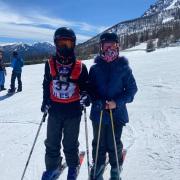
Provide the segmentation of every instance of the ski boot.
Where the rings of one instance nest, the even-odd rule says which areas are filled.
[[[77,179],[78,171],[79,168],[77,167],[69,167],[68,170],[67,180],[76,180]]]
[[[60,174],[60,170],[58,169],[54,170],[48,170],[44,172],[43,173],[41,180],[57,180]]]
[[[95,166],[94,166],[91,168],[89,180],[103,180],[103,174],[105,169],[105,165],[100,165],[96,167],[95,179],[94,176],[94,172]]]
[[[16,92],[14,91],[17,89],[8,89],[8,94],[12,94]]]
[[[5,86],[3,85],[0,86],[0,91],[6,90],[7,89],[3,87]]]
[[[110,179],[108,180],[121,180],[120,176],[119,178],[118,175],[119,172],[119,177],[121,173],[121,166],[119,171],[118,173],[118,169],[116,166],[115,168],[111,167],[110,175]]]
[[[18,88],[17,91],[17,92],[21,92],[22,90],[22,88]]]

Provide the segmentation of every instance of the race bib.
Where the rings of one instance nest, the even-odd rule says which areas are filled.
[[[62,82],[58,80],[53,80],[53,84],[52,89],[53,94],[56,98],[63,99],[68,99],[72,97],[75,92],[76,86],[74,83],[70,82]]]

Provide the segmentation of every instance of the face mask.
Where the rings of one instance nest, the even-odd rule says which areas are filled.
[[[69,48],[65,47],[61,48],[57,47],[56,50],[59,56],[63,56],[61,57],[66,58],[74,56],[74,49],[73,48]]]
[[[102,44],[101,53],[102,59],[106,61],[107,62],[111,62],[116,59],[119,55],[119,47],[117,43],[113,42],[104,42],[106,43]]]
[[[75,62],[75,58],[74,49],[73,50],[65,49],[58,49],[60,50],[56,50],[57,60],[58,60],[60,64],[67,65]]]

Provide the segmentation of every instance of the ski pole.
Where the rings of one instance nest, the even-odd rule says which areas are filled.
[[[98,155],[99,147],[100,135],[101,131],[102,119],[103,114],[103,110],[101,110],[100,115],[100,120],[98,133],[98,137],[96,151],[95,164],[94,172],[93,175],[93,179],[95,179],[97,164]]]
[[[22,175],[21,180],[25,179],[24,178],[25,173],[29,163],[32,153],[36,143],[40,130],[42,126],[43,122],[45,122],[46,116],[47,116],[47,112],[46,111],[43,115],[42,119],[39,126],[37,133],[35,137],[35,139],[33,143],[33,146],[32,147],[27,161]]]
[[[111,108],[110,111],[110,116],[112,128],[113,137],[114,145],[115,150],[116,160],[118,171],[118,179],[120,179],[120,171],[118,158],[117,147],[115,138],[114,127],[113,116]]]
[[[84,113],[85,127],[85,131],[86,141],[86,145],[87,159],[88,173],[88,178],[90,175],[90,168],[89,155],[89,151],[88,138],[88,134],[87,121],[86,107],[84,105]]]

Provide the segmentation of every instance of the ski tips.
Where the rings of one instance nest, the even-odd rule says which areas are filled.
[[[86,151],[81,151],[79,154],[79,161],[81,165],[82,163],[84,158],[85,152]]]
[[[127,149],[123,149],[122,152],[122,156],[124,162],[127,152]]]

